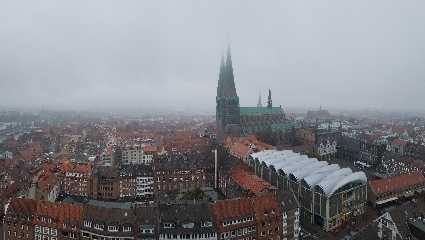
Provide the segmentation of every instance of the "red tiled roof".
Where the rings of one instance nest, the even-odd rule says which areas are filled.
[[[8,212],[12,212],[29,216],[29,215],[34,214],[37,206],[38,201],[36,200],[24,198],[19,198],[15,197],[11,199],[8,208]]]
[[[238,217],[251,215],[254,216],[255,214],[252,201],[248,198],[244,198],[240,199],[233,199],[225,201],[213,203],[213,210],[216,220],[216,225],[220,232],[229,231],[249,226],[255,224],[252,222],[247,222],[238,224],[223,226],[222,221],[224,220]]]
[[[404,140],[398,139],[394,140],[392,143],[392,145],[396,145],[404,148],[405,147],[406,147],[409,142]]]
[[[77,206],[73,205],[54,202],[44,201],[39,201],[37,205],[36,215],[41,217],[39,220],[35,217],[34,223],[38,225],[51,227],[59,229],[64,229],[68,231],[76,232],[79,231],[79,227],[82,219],[82,206]],[[76,229],[71,229],[72,221],[74,220],[78,221]],[[67,218],[68,223],[67,227],[63,228],[64,223]],[[53,217],[51,222],[48,221],[48,217]],[[42,221],[42,216],[46,217],[46,221]],[[57,218],[56,223],[53,219]]]
[[[372,189],[376,195],[401,189],[412,186],[422,183],[425,183],[425,179],[421,173],[419,172],[415,172],[411,173],[408,173],[400,175],[390,178],[382,179],[369,182],[372,188]]]
[[[252,194],[257,195],[263,190],[266,189],[270,189],[275,190],[276,188],[266,181],[254,174],[255,173],[245,171],[243,170],[239,170],[234,173],[230,176],[235,182],[243,188],[248,191],[248,194]]]
[[[239,158],[246,158],[249,153],[251,149],[250,147],[243,144],[239,142],[235,142],[233,145],[233,147],[231,149],[232,152],[236,154]]]
[[[269,194],[258,196],[253,197],[252,199],[256,216],[258,221],[262,221],[269,218],[279,216],[281,213],[277,202],[275,198],[274,194],[270,193]]]
[[[66,161],[66,162],[61,164],[60,169],[61,172],[73,171],[74,172],[82,172],[88,174],[92,174],[93,172],[93,166],[91,162],[90,161],[87,165],[83,164],[73,164]]]
[[[154,146],[147,146],[142,150],[145,152],[157,152],[157,148]]]

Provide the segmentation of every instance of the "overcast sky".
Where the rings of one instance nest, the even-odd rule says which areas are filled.
[[[214,109],[221,54],[231,47],[236,87],[241,106],[256,106],[260,92],[265,106],[269,87],[271,91],[274,105],[282,105],[283,110],[295,108],[318,109],[320,105],[326,109],[363,108],[393,110],[425,109],[425,1],[248,1],[12,1],[2,0],[0,6],[0,106],[39,107],[109,107],[162,108],[166,107]]]

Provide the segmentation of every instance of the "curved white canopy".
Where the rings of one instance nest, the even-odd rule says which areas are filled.
[[[347,184],[352,182],[356,182],[367,183],[367,178],[364,172],[356,172],[347,176],[343,179],[337,184],[334,187],[330,193],[329,196],[331,195],[335,192],[340,188]]]
[[[331,171],[323,171],[325,172],[321,172],[311,175],[305,177],[304,180],[310,188],[311,189],[312,189],[329,174],[333,172]]]

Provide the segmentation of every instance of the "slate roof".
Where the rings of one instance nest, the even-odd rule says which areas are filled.
[[[294,209],[299,207],[299,204],[297,200],[296,199],[295,195],[292,190],[288,189],[290,190],[278,190],[276,194],[275,195],[276,200],[281,211],[282,212],[286,212]]]
[[[91,227],[87,227],[82,224],[81,229],[87,231],[102,235],[111,236],[130,237],[134,236],[134,232],[135,228],[134,224],[135,220],[134,210],[132,209],[108,208],[95,206],[87,204],[83,206],[83,221],[92,221]],[[117,232],[112,232],[108,231],[108,226],[119,226]],[[94,228],[94,223],[99,223],[104,225],[103,230],[99,230]],[[123,232],[123,226],[131,226],[131,232]]]
[[[193,234],[206,233],[217,232],[216,224],[214,221],[213,208],[211,204],[205,203],[203,204],[161,204],[158,206],[160,222],[160,226],[159,226],[161,234],[169,234],[173,233],[186,234]],[[172,228],[165,228],[164,225],[166,223],[174,223],[176,227]],[[213,223],[211,227],[202,227],[202,223],[207,222]]]
[[[372,222],[361,229],[351,238],[351,240],[355,240],[374,239],[380,239],[378,236],[378,232],[379,230],[378,225],[376,222]]]
[[[156,170],[159,169],[166,169],[164,170],[173,169],[197,169],[210,168],[214,166],[214,157],[212,153],[208,154],[174,154],[165,156],[156,156],[153,162],[153,166]]]
[[[390,214],[391,218],[395,224],[403,239],[407,239],[407,238],[410,234],[410,232],[407,223],[408,219],[420,216],[420,213],[417,207],[413,206],[413,202],[407,202],[387,212]]]
[[[154,229],[156,233],[157,233],[158,233],[157,224],[159,222],[158,207],[155,205],[136,205],[135,208],[135,215],[136,213],[135,224],[137,229],[136,233],[139,237],[156,235],[155,234],[155,233],[143,233],[139,230],[144,229]]]

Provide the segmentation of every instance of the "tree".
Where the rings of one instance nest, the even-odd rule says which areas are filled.
[[[208,196],[203,190],[198,187],[198,188],[188,190],[188,191],[184,193],[180,200],[205,200],[209,197]]]
[[[258,140],[260,141],[268,144],[274,146],[276,145],[276,140],[273,132],[271,128],[272,127],[267,127],[269,128],[264,129],[264,131],[260,132],[256,132],[255,135],[256,135]]]
[[[310,158],[315,158],[319,160],[321,160],[321,155],[317,153],[308,151],[304,153],[306,155]]]

